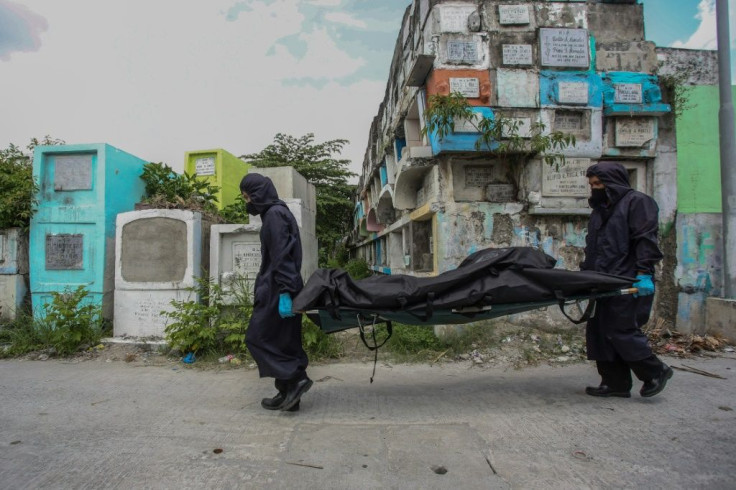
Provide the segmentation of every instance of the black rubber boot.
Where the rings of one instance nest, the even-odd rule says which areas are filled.
[[[272,398],[266,398],[262,399],[261,404],[264,409],[271,410],[282,410],[282,407],[286,398],[286,394],[281,392]],[[293,412],[299,411],[299,399],[297,402],[288,409],[285,410]]]

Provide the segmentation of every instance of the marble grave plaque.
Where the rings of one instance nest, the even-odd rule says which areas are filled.
[[[560,164],[559,169],[542,162],[542,196],[586,197],[589,193],[588,184],[588,180],[585,176],[586,170],[591,164],[590,158],[566,158],[564,164]]]
[[[508,25],[529,24],[530,20],[529,9],[528,5],[498,5],[499,15],[499,23],[502,25]]]
[[[197,158],[195,162],[195,173],[199,176],[204,176],[215,175],[215,161],[214,157],[205,157],[203,158]]]
[[[555,115],[553,127],[554,131],[569,132],[578,132],[584,129],[584,116],[582,112],[562,111],[557,111]]]
[[[485,196],[487,201],[492,202],[507,202],[516,201],[516,196],[515,189],[513,184],[488,184],[485,188]]]
[[[587,82],[558,82],[558,103],[563,104],[578,104],[587,105],[589,92],[589,87]]]
[[[232,255],[233,259],[232,270],[253,280],[260,269],[262,259],[260,243],[252,242],[234,242],[232,245]]]
[[[46,270],[81,270],[83,267],[83,234],[47,234],[45,240],[45,266]]]
[[[447,46],[447,57],[448,61],[459,62],[465,62],[474,63],[478,61],[478,46],[476,42],[452,41],[448,41]]]
[[[570,67],[587,68],[589,65],[589,41],[587,29],[574,29],[540,28],[541,63],[543,66],[560,67]]]
[[[617,83],[613,85],[615,91],[614,98],[614,102],[624,104],[640,104],[643,102],[642,91],[642,85],[634,83]]]
[[[480,96],[479,91],[479,78],[450,78],[450,93],[458,92],[467,98],[477,98]]]
[[[502,61],[504,65],[530,65],[533,63],[532,50],[532,46],[523,44],[504,44],[502,47]]]
[[[651,118],[617,118],[615,125],[615,139],[617,147],[641,147],[648,142],[655,138],[655,121]]]
[[[469,15],[476,9],[472,8],[471,9],[460,7],[446,7],[441,9],[440,18],[440,28],[441,32],[464,32],[468,30],[468,21]]]
[[[496,170],[494,166],[466,166],[464,169],[464,188],[483,188],[491,182],[493,182],[496,178]]]

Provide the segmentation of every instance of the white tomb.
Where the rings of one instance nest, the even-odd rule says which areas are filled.
[[[118,214],[116,222],[115,286],[114,303],[114,336],[153,337],[163,337],[169,318],[161,314],[162,311],[173,311],[171,300],[184,301],[197,298],[197,294],[189,289],[195,287],[201,274],[202,236],[201,217],[199,213],[185,210],[153,209]]]

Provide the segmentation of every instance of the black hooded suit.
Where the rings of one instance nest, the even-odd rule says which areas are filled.
[[[246,343],[258,366],[260,377],[275,377],[277,381],[303,378],[309,360],[302,346],[301,331],[301,315],[283,319],[278,313],[279,295],[287,292],[293,297],[304,287],[300,272],[302,260],[302,250],[298,226],[294,217],[284,202],[280,200],[271,179],[258,174],[249,174],[241,181],[240,188],[248,194],[250,201],[247,205],[248,214],[260,215],[262,223],[260,232],[261,250],[261,264],[254,286],[254,307],[246,336]]]
[[[605,185],[606,203],[590,202],[593,208],[588,227],[584,261],[581,265],[581,269],[632,277],[642,273],[653,275],[655,266],[663,257],[658,245],[658,206],[650,196],[634,190],[630,186],[626,169],[619,163],[602,161],[590,167],[587,172],[587,177],[596,176]],[[587,353],[589,359],[598,361],[598,369],[604,379],[604,383],[627,391],[631,386],[630,368],[642,380],[650,379],[661,371],[662,363],[653,355],[646,336],[640,329],[648,320],[654,297],[626,295],[598,300],[595,314],[588,322],[586,331]]]

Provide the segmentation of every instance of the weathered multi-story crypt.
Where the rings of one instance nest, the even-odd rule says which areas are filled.
[[[472,251],[491,246],[534,246],[557,258],[559,267],[576,270],[582,257],[588,213],[586,167],[600,160],[618,160],[629,169],[632,186],[655,197],[659,204],[663,231],[674,221],[677,199],[666,190],[676,185],[676,156],[671,119],[670,106],[662,101],[656,47],[644,37],[643,7],[634,0],[606,1],[461,1],[415,0],[405,13],[391,65],[385,96],[372,125],[359,185],[354,228],[350,242],[356,256],[365,258],[376,272],[390,274],[434,275],[453,268]],[[455,121],[454,130],[443,137],[426,128],[425,112],[431,96],[457,94],[464,96],[475,114],[512,121],[521,138],[531,138],[533,129],[574,135],[576,143],[561,150],[566,160],[561,166],[549,165],[539,153],[520,160],[507,158],[484,146],[477,147],[478,129],[466,121]]]

